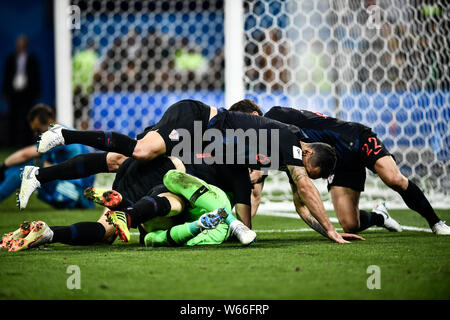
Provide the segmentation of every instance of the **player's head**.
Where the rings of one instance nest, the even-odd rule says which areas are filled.
[[[306,143],[302,144],[302,160],[305,166],[305,170],[307,171],[308,175],[311,179],[323,178],[327,178],[333,171],[335,167],[337,157],[334,148],[327,144],[318,142],[316,143]]]
[[[48,130],[49,125],[55,122],[55,114],[53,110],[48,106],[41,103],[34,106],[28,113],[27,118],[29,124],[34,135],[38,136],[44,132]]]
[[[23,34],[19,36],[16,41],[16,50],[18,53],[22,53],[27,51],[28,43],[28,38],[24,35]]]
[[[254,102],[248,99],[244,99],[244,100],[239,101],[231,106],[229,109],[230,111],[241,112],[256,115],[263,116],[263,113],[260,107]]]

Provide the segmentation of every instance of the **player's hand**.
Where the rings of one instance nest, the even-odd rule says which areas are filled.
[[[344,243],[350,243],[350,242],[345,240],[336,230],[330,230],[332,231],[328,231],[327,234],[330,240],[334,241],[334,242],[346,244]]]
[[[349,233],[342,233],[340,234],[343,239],[348,240],[359,240],[363,241],[366,239],[358,235]]]

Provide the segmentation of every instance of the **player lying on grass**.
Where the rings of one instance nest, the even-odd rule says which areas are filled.
[[[376,135],[370,128],[358,123],[344,121],[314,112],[284,107],[273,107],[263,116],[299,127],[304,134],[306,142],[325,142],[336,148],[337,162],[334,172],[328,179],[328,187],[330,191],[335,212],[344,231],[353,233],[362,231],[374,225],[384,227],[391,231],[402,231],[401,226],[388,215],[386,207],[382,204],[378,205],[372,213],[358,209],[360,194],[364,189],[367,168],[378,175],[385,184],[399,193],[406,205],[426,219],[431,229],[436,235],[450,235],[450,228],[438,217],[424,194],[414,182],[406,178],[399,170],[393,157]],[[259,203],[259,199],[263,186],[263,179],[259,179],[258,173],[253,174],[252,180],[260,180],[259,185],[254,188],[254,201],[252,201],[252,214],[255,214]],[[250,101],[246,107],[235,106],[232,110],[258,114],[262,111]],[[290,181],[293,187],[294,201],[298,212],[306,210],[299,207],[299,200],[294,189],[295,185]]]
[[[244,138],[245,150],[256,148],[256,164],[252,164],[253,168],[271,167],[272,161],[278,164],[275,169],[286,168],[294,179],[299,196],[314,217],[326,231],[327,237],[333,241],[340,243],[348,243],[336,231],[329,220],[319,194],[310,178],[328,177],[334,167],[336,160],[334,150],[328,145],[321,143],[304,143],[300,141],[302,137],[301,132],[297,127],[288,125],[266,118],[210,107],[198,101],[190,100],[183,100],[170,106],[161,119],[152,130],[146,130],[140,139],[136,140],[115,132],[67,130],[59,126],[55,126],[50,130],[43,134],[38,147],[39,152],[44,153],[56,146],[64,144],[81,143],[106,151],[115,152],[141,160],[149,160],[164,154],[170,155],[179,139],[177,130],[184,129],[190,133],[191,145],[202,142],[203,136],[207,129],[215,129],[222,133],[224,144],[237,146],[235,139],[227,139],[227,131],[246,130],[252,129],[258,132],[258,139],[263,139],[260,133],[265,130],[267,142],[273,138],[278,139],[274,145],[266,145],[270,148],[263,154],[258,150],[260,143],[250,146],[248,140]],[[30,181],[23,180],[19,199],[20,209],[25,208],[33,188]],[[240,163],[236,160],[243,160],[246,166],[250,166],[254,159],[246,153],[239,159],[232,159],[233,163]],[[312,156],[302,161],[301,156],[301,148],[307,148],[312,151]],[[202,123],[200,137],[194,130],[196,120]],[[221,159],[223,164],[229,159]],[[272,153],[272,148],[277,150]],[[225,153],[221,156],[226,158]]]
[[[33,165],[38,168],[47,167],[60,163],[80,154],[90,152],[86,146],[75,144],[67,146],[61,146],[52,150],[44,155],[39,154],[36,150],[36,146],[32,145],[19,150],[8,156],[0,166],[0,202],[20,188],[21,182],[20,174],[22,169],[26,166]],[[94,183],[94,177],[85,177],[66,181],[54,181],[43,186],[38,193],[38,198],[56,208],[92,208],[93,204],[83,198],[83,190]],[[55,116],[53,110],[49,107],[43,104],[38,104],[31,109],[28,114],[27,119],[32,130],[36,137],[46,131],[50,125],[55,122]]]
[[[234,166],[214,165],[210,166],[199,164],[185,166],[178,158],[162,156],[149,162],[142,162],[114,153],[93,153],[78,156],[59,165],[43,170],[39,174],[41,184],[56,178],[67,179],[104,172],[117,172],[113,187],[124,197],[121,201],[121,206],[113,210],[124,210],[128,216],[129,224],[138,225],[140,221],[146,221],[155,217],[170,214],[171,207],[176,207],[177,202],[170,197],[160,197],[152,191],[149,196],[148,191],[163,183],[163,177],[169,170],[176,169],[190,172],[201,178],[218,186],[233,197],[233,201],[236,205],[236,211],[241,219],[250,223],[250,199],[251,187],[248,174],[248,170],[244,167]],[[77,224],[73,225],[71,231],[66,226],[66,234],[75,233],[78,237],[77,242],[86,243],[98,242],[103,239],[104,229],[101,225],[106,226],[106,219],[102,217],[98,224],[91,222]],[[249,243],[254,240],[256,234],[231,215],[227,221],[230,225],[231,230],[242,243]],[[36,176],[31,180],[37,180]]]
[[[247,228],[231,214],[232,205],[228,196],[224,191],[197,178],[178,170],[171,169],[165,174],[163,181],[164,185],[155,186],[148,195],[143,197],[134,205],[123,212],[119,211],[107,210],[97,223],[89,222],[83,222],[65,227],[50,227],[42,221],[35,221],[31,223],[23,223],[19,229],[6,235],[2,242],[2,248],[6,248],[10,251],[19,251],[40,246],[44,244],[59,242],[71,245],[88,245],[103,242],[112,243],[117,235],[126,243],[130,238],[129,227],[138,227],[141,234],[141,243],[147,246],[177,246],[185,244],[191,246],[209,244],[219,244],[228,239],[231,229],[238,235],[243,235],[242,229],[247,230],[244,244],[250,244],[255,238],[256,234]],[[129,193],[123,195],[113,190],[102,192],[88,187],[86,194],[91,200],[114,209],[121,207],[130,200],[127,196],[134,197]],[[168,200],[168,207],[165,215],[147,215],[154,210],[157,205],[155,195],[159,198]],[[119,187],[123,188],[124,180],[119,177]],[[214,229],[205,233],[201,232],[208,229]]]

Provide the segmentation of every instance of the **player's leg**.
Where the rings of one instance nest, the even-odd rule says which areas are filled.
[[[164,114],[160,121],[154,126],[153,131],[149,131],[144,138],[140,140],[136,140],[116,132],[96,131],[86,131],[68,130],[60,125],[56,125],[42,135],[38,147],[38,152],[44,153],[56,146],[60,145],[77,143],[87,145],[104,151],[120,153],[127,156],[131,156],[139,160],[147,161],[165,153],[170,153],[173,146],[179,140],[172,137],[172,130],[181,128],[186,129],[192,134],[193,124],[194,121],[201,121],[206,125],[212,112],[212,108],[198,101],[188,100],[182,100],[170,106]],[[204,125],[203,130],[207,129]]]
[[[450,229],[436,214],[425,195],[413,181],[407,179],[399,170],[394,160],[391,156],[385,156],[376,160],[373,169],[387,186],[398,192],[408,207],[417,212],[426,219],[431,229],[437,234],[441,234],[450,235]]]
[[[231,205],[227,196],[222,190],[214,186],[208,184],[202,180],[178,170],[169,170],[164,177],[164,185],[173,193],[182,195],[191,203],[192,207],[200,208],[208,212],[210,212],[220,208],[226,209],[228,216],[224,222],[229,225],[233,234],[244,244],[248,244],[252,242],[256,239],[256,233],[247,227],[232,214],[231,209]]]
[[[108,131],[82,131],[65,129],[62,125],[58,124],[54,125],[47,131],[42,134],[38,143],[38,153],[44,153],[53,148],[60,145],[79,144],[90,146],[97,149],[109,152],[116,152],[127,156],[131,156],[136,144],[136,140],[120,133]]]
[[[144,239],[145,246],[179,246],[185,244],[199,235],[204,230],[208,230],[215,229],[221,222],[225,220],[228,215],[224,209],[220,209],[209,213],[205,213],[197,220],[174,226],[167,230],[161,230],[153,231],[147,234]]]
[[[21,185],[18,198],[20,210],[25,208],[32,193],[43,184],[55,180],[69,180],[87,177],[94,174],[101,173],[115,172],[117,169],[127,158],[121,154],[113,153],[94,153],[82,154],[59,164],[42,168],[40,168],[33,166],[26,166],[23,171]]]
[[[179,196],[169,193],[155,194],[155,190],[151,192],[154,193],[144,197],[137,201],[136,203],[122,211],[110,211],[106,213],[107,221],[115,227],[117,233],[122,241],[128,242],[130,238],[129,228],[137,228],[140,224],[153,219],[161,217],[168,218],[175,216],[182,212],[184,208],[184,201]]]
[[[352,165],[350,162],[349,166],[340,166],[336,168],[333,176],[328,180],[329,184],[328,186],[330,191],[334,208],[339,221],[345,232],[358,233],[374,225],[384,227],[389,230],[398,232],[402,231],[401,227],[395,220],[390,217],[384,204],[380,204],[371,212],[359,209],[359,204],[360,194],[364,189],[366,174],[366,168],[356,163]]]
[[[337,186],[333,186],[330,190],[334,209],[341,225],[345,232],[352,233],[360,232],[372,226],[379,226],[384,227],[391,231],[401,232],[401,228],[399,224],[388,215],[384,205],[378,205],[371,213],[358,208],[360,192],[349,188]]]
[[[37,180],[42,184],[54,180],[68,180],[81,178],[100,173],[109,173],[116,172],[119,167],[127,158],[123,155],[116,153],[108,152],[102,152],[100,153],[92,153],[82,154],[59,164],[40,169],[36,176]]]
[[[107,222],[105,214],[103,214],[97,222],[81,222],[73,224],[69,226],[48,226],[45,222],[39,221],[34,221],[30,223],[23,223],[15,233],[12,233],[10,238],[14,238],[8,245],[9,251],[18,251],[30,248],[34,248],[45,244],[56,243],[61,243],[74,246],[89,245],[104,243],[110,244],[115,240],[116,236],[114,227]],[[26,226],[30,226],[28,229]],[[20,233],[18,232],[20,228]]]

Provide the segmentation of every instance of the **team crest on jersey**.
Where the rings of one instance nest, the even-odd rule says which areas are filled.
[[[302,152],[301,148],[297,147],[298,146],[293,146],[293,158],[297,159],[302,160]]]
[[[174,128],[169,135],[169,138],[173,141],[178,141],[179,139],[179,134]]]
[[[334,174],[332,174],[327,178],[329,179],[327,179],[329,184],[331,184],[333,182],[334,178]]]

